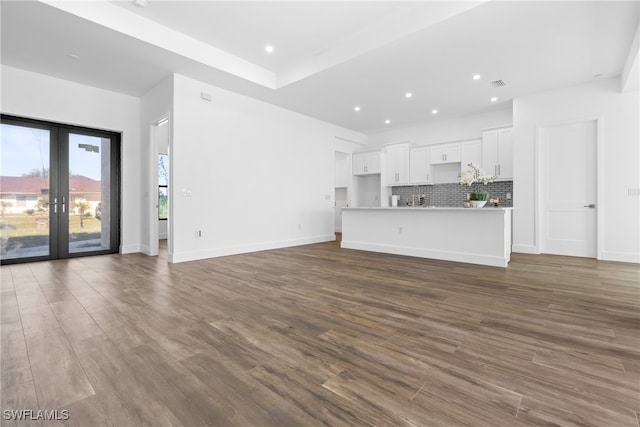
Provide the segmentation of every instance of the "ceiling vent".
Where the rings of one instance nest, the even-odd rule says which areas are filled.
[[[497,80],[490,83],[492,87],[501,87],[506,86],[506,83],[502,80]]]

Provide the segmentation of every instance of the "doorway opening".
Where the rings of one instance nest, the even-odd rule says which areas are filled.
[[[149,255],[157,257],[162,249],[164,257],[170,245],[170,196],[171,192],[170,183],[170,155],[169,151],[170,139],[170,121],[168,115],[152,123],[150,128],[151,176],[150,180],[151,188],[150,225],[150,234]]]

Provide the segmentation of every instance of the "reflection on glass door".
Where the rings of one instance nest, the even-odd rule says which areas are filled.
[[[67,126],[32,120],[22,119],[2,115],[0,140],[1,144],[0,195],[0,260],[2,264],[16,262],[62,258],[94,254],[118,252],[119,246],[119,135],[114,133]]]
[[[50,229],[51,225],[50,212],[50,163],[51,129],[17,126],[2,123],[0,130],[0,149],[1,153],[0,174],[0,255],[2,259],[13,259],[29,257],[48,257],[50,253]]]
[[[67,184],[68,188],[68,253],[74,253],[109,250],[111,244],[110,235],[111,165],[111,148],[109,139],[73,133],[68,135],[69,147],[69,171]]]

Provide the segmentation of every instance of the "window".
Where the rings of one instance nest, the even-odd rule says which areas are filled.
[[[158,220],[166,220],[168,216],[168,154],[158,154]]]

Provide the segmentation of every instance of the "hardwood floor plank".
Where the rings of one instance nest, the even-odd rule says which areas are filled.
[[[33,375],[33,379],[39,403],[42,408],[55,409],[89,396],[95,394],[94,390],[85,373],[77,359],[75,354],[61,329],[56,330],[50,329],[44,334],[38,334],[26,335],[26,343]]]
[[[518,412],[518,419],[529,422],[534,425],[547,425],[593,427],[609,426],[624,427],[637,427],[637,419],[634,412],[630,411],[628,412],[612,411],[607,408],[598,408],[597,412],[590,407],[578,404],[560,407],[524,396]]]
[[[23,330],[20,322],[2,324],[0,328],[0,392],[8,388],[22,384],[33,379],[24,336]]]
[[[25,409],[69,409],[71,419],[57,424],[68,426],[300,426],[305,425],[510,426],[557,425],[638,426],[640,400],[640,265],[568,257],[513,254],[509,268],[498,268],[341,249],[331,242],[176,264],[166,263],[166,254],[153,258],[140,254],[97,256],[1,267],[1,386],[3,406],[23,405]]]

